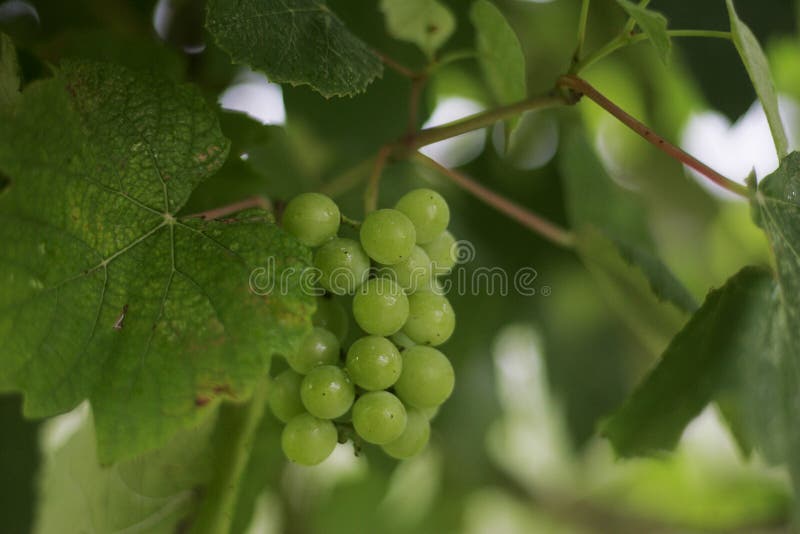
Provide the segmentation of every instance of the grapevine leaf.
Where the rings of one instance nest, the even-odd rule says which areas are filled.
[[[282,268],[300,271],[308,264],[308,251],[274,225],[266,212],[251,211],[221,222],[175,216],[194,188],[223,164],[228,145],[213,113],[194,89],[104,63],[65,62],[54,79],[33,84],[24,92],[15,114],[0,119],[0,173],[10,176],[11,185],[0,201],[0,276],[5,288],[0,294],[0,389],[22,390],[26,394],[24,409],[27,416],[40,417],[67,411],[88,397],[93,403],[100,459],[106,463],[162,445],[172,433],[203,418],[219,398],[245,398],[267,368],[271,354],[290,350],[307,329],[313,301],[298,288],[298,281],[268,295],[256,294],[249,285],[254,273],[279,275]]]
[[[635,20],[640,29],[645,33],[663,62],[667,64],[671,48],[671,41],[667,32],[667,19],[660,13],[640,6],[628,0],[617,0],[618,4]]]
[[[433,58],[436,50],[442,46],[453,33],[456,23],[455,18],[448,8],[436,0],[382,0],[380,6],[386,20],[388,33],[397,39],[413,43],[421,49],[429,58]]]
[[[478,59],[486,81],[497,103],[507,104],[524,99],[527,93],[526,84],[525,59],[519,39],[500,10],[487,0],[478,0],[471,6],[470,17],[476,31],[476,44]],[[508,137],[516,124],[517,120],[506,122],[506,146],[509,146]]]
[[[33,532],[44,534],[54,532],[73,534],[88,532],[145,532],[155,534],[171,534],[185,530],[189,518],[198,505],[199,489],[211,476],[210,436],[215,418],[210,418],[201,425],[179,432],[163,448],[105,467],[97,463],[95,430],[87,413],[75,432],[62,444],[58,444],[47,452],[41,474],[36,526]]]
[[[351,33],[322,0],[211,0],[208,5],[206,26],[221,48],[227,52],[236,63],[246,64],[265,73],[272,82],[296,85],[308,85],[326,97],[352,95],[363,92],[374,79],[382,75],[382,63],[364,42]]]
[[[733,41],[747,71],[756,93],[764,109],[779,159],[783,159],[788,154],[789,146],[784,126],[779,113],[778,99],[771,76],[767,59],[757,39],[748,26],[738,17],[732,0],[725,0],[730,20]]]
[[[643,250],[621,242],[589,225],[577,230],[577,249],[584,264],[595,279],[604,295],[612,306],[616,307],[621,316],[651,349],[658,351],[667,343],[672,334],[680,328],[685,319],[685,315],[696,308],[694,300],[685,288],[659,259]]]
[[[745,268],[721,288],[710,293],[701,307],[670,343],[659,363],[621,408],[603,424],[603,432],[611,441],[618,454],[625,456],[648,454],[671,449],[676,445],[685,427],[717,394],[725,383],[731,379],[736,368],[742,362],[755,358],[764,350],[765,340],[769,339],[774,313],[777,309],[772,289],[775,283],[769,273],[756,268]]]
[[[20,84],[16,51],[12,41],[7,35],[0,33],[0,112],[11,109],[18,99]]]
[[[692,296],[661,261],[648,250],[653,246],[646,231],[647,225],[646,213],[633,194],[616,185],[607,174],[594,151],[581,134],[575,134],[567,139],[561,149],[560,169],[565,185],[569,218],[578,238],[577,245],[579,254],[610,303],[617,308],[620,315],[648,346],[656,352],[660,352],[672,336],[683,325],[685,314],[697,309]]]

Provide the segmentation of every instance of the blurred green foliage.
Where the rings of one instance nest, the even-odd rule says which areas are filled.
[[[683,319],[651,320],[665,331],[655,339],[643,339],[625,317],[643,313],[621,298],[613,302],[576,255],[551,245],[429,171],[406,162],[391,162],[383,176],[379,204],[388,206],[410,188],[427,185],[443,193],[451,206],[453,233],[473,244],[477,257],[462,268],[467,278],[480,267],[536,270],[536,296],[487,294],[450,296],[459,319],[456,334],[442,349],[451,357],[458,377],[455,393],[435,419],[431,448],[423,456],[400,464],[367,450],[356,459],[344,448],[328,466],[310,469],[287,465],[279,452],[278,423],[267,414],[259,427],[234,522],[234,532],[338,533],[375,532],[397,533],[486,532],[655,532],[788,530],[791,495],[784,473],[738,454],[715,408],[705,412],[696,433],[688,433],[674,456],[617,463],[596,431],[600,420],[617,408],[649,368]],[[543,165],[527,170],[495,148],[490,131],[481,154],[460,169],[522,206],[569,228],[588,221],[612,232],[614,237],[659,255],[697,301],[744,265],[770,263],[764,237],[753,228],[745,205],[711,195],[682,169],[587,101],[574,108],[550,112],[559,153]],[[258,194],[277,206],[298,192],[332,187],[345,214],[359,218],[370,159],[381,145],[404,135],[408,123],[410,81],[389,69],[364,94],[330,101],[307,88],[283,86],[286,125],[264,125],[241,114],[220,110],[223,131],[232,141],[231,157],[220,172],[197,189],[184,210],[190,214]],[[240,68],[232,66],[203,29],[201,0],[166,0],[176,8],[164,34],[154,32],[152,0],[33,0],[40,22],[24,16],[0,19],[0,29],[16,39],[25,85],[48,75],[50,65],[75,54],[120,62],[196,83],[211,103],[238,78]],[[715,109],[733,121],[746,112],[756,97],[733,46],[723,40],[676,39],[666,67],[647,43],[628,48],[583,73],[600,91],[676,143],[692,113]],[[518,35],[525,56],[528,94],[549,91],[572,59],[580,0],[544,2],[494,0]],[[36,425],[21,419],[18,399],[4,396],[0,402],[0,478],[11,481],[0,493],[5,532],[27,532],[32,522],[37,463]],[[767,50],[779,92],[800,100],[800,37],[797,33],[798,3],[788,0],[737,3],[737,9]],[[376,49],[415,70],[425,66],[426,56],[411,44],[388,36],[377,0],[329,0],[328,4],[354,34]],[[490,106],[490,90],[474,57],[442,67],[425,85],[415,126],[423,124],[440,100],[457,95]],[[649,7],[664,13],[672,28],[728,29],[724,1],[654,0]],[[625,22],[625,15],[614,0],[593,0],[586,49],[592,50],[612,37]],[[442,48],[444,53],[475,48],[467,0],[446,0],[457,21],[455,31]],[[579,183],[570,179],[568,168],[587,169]],[[613,202],[600,201],[611,187],[618,193]],[[577,147],[576,134],[589,141]]]

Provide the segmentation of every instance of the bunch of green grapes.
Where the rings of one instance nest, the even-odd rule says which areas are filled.
[[[350,438],[379,446],[389,455],[402,460],[415,455],[426,447],[430,433],[430,419],[454,390],[454,370],[448,358],[436,347],[451,337],[455,326],[455,314],[436,278],[450,272],[455,263],[453,237],[447,230],[450,210],[442,196],[429,189],[416,189],[403,196],[393,208],[370,212],[359,226],[358,240],[338,236],[342,217],[338,207],[329,197],[314,193],[301,194],[288,203],[282,217],[283,227],[305,245],[315,248],[314,263],[324,295],[318,298],[318,309],[313,318],[314,327],[297,352],[286,357],[288,368],[274,378],[269,401],[273,414],[284,423],[282,446],[287,458],[302,465],[315,465],[328,458],[338,442]],[[350,318],[339,300],[352,296],[352,314],[360,335],[346,347]]]

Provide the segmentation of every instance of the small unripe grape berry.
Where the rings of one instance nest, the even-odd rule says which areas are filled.
[[[416,243],[421,244],[428,243],[445,231],[449,223],[450,217],[449,207],[444,199],[438,192],[424,188],[411,191],[403,196],[396,204],[396,209],[404,213],[412,222],[416,231]]]
[[[302,243],[311,247],[319,246],[336,235],[339,228],[341,215],[337,206],[333,200],[326,196],[318,193],[303,193],[293,198],[287,205],[282,216],[282,223],[285,229],[293,235]]]
[[[392,280],[385,278],[372,278],[357,293],[353,300],[353,314],[358,325],[367,333],[379,336],[388,336],[400,330],[406,322],[409,315],[409,300],[401,288]]]
[[[413,408],[407,408],[407,422],[405,431],[395,440],[382,446],[383,450],[389,455],[397,459],[404,459],[412,457],[416,455],[422,451],[428,443],[430,435],[430,426],[429,419],[423,411]]]
[[[456,240],[450,232],[445,231],[430,242],[422,246],[428,255],[431,262],[431,268],[434,276],[440,276],[449,273],[456,264],[457,254]]]
[[[403,351],[403,369],[400,377],[393,387],[402,401],[409,405],[422,409],[435,407],[441,404],[449,397],[453,390],[455,380],[453,368],[446,356],[434,347],[416,346]]]
[[[269,393],[269,405],[272,412],[276,418],[285,423],[297,415],[305,412],[300,395],[300,388],[303,377],[291,369],[287,369],[273,379]]]
[[[370,261],[364,250],[359,243],[353,240],[344,238],[335,238],[321,246],[314,254],[314,265],[320,272],[321,276],[319,282],[321,286],[332,293],[339,295],[348,294],[356,290],[367,278],[370,266]]]
[[[407,416],[405,408],[400,400],[394,395],[385,391],[368,392],[358,398],[353,406],[353,425],[359,436],[367,442],[380,445],[388,443],[400,437],[405,429],[407,421]]]
[[[360,234],[360,241],[369,257],[384,265],[393,265],[409,257],[416,241],[416,232],[413,224],[407,216],[398,210],[390,209],[382,209],[369,213],[361,225]]]
[[[338,441],[338,434],[333,423],[326,420],[319,419],[307,413],[303,413],[292,418],[283,429],[281,437],[282,450],[288,459],[299,464],[308,466],[317,465],[330,456]]]
[[[314,327],[308,335],[302,341],[298,350],[286,358],[287,362],[294,371],[301,374],[306,374],[315,367],[321,365],[328,365],[338,363],[340,354],[340,344],[338,338],[331,332],[324,328],[318,327]]]
[[[315,368],[308,373],[302,381],[300,393],[302,402],[307,411],[316,417],[324,419],[333,419],[346,413],[352,405],[355,395],[355,389],[350,379],[342,369],[332,364]]]
[[[349,319],[348,314],[344,307],[339,302],[329,296],[317,298],[317,309],[315,313],[312,317],[312,323],[316,326],[324,328],[330,331],[337,337],[340,343],[345,341],[349,326]]]
[[[408,318],[403,328],[403,332],[416,343],[423,345],[437,346],[448,340],[455,329],[455,314],[447,298],[441,295],[431,292],[419,292],[408,297],[409,305]]]
[[[379,273],[379,276],[385,276],[397,282],[406,292],[411,293],[422,290],[426,290],[430,286],[432,277],[431,266],[431,261],[425,251],[420,246],[415,246],[408,258],[394,265],[383,267]]]
[[[383,390],[392,386],[398,379],[402,369],[402,358],[398,350],[393,343],[384,337],[374,336],[365,336],[355,341],[348,350],[346,360],[346,368],[354,383],[364,389],[371,391]]]

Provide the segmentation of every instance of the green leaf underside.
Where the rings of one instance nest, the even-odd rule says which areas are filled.
[[[266,371],[271,353],[289,350],[306,330],[313,302],[293,284],[285,292],[260,296],[250,291],[250,275],[274,258],[276,269],[303,269],[309,253],[275,226],[266,212],[250,211],[225,221],[174,218],[193,188],[222,165],[228,146],[214,115],[194,89],[99,62],[64,63],[55,79],[33,84],[24,92],[16,113],[0,120],[0,172],[11,177],[11,187],[0,200],[0,278],[5,289],[0,294],[0,388],[24,391],[26,415],[39,417],[67,411],[87,397],[93,402],[100,459],[106,463],[161,445],[179,428],[194,424],[220,397],[247,397],[254,382]]]
[[[385,16],[388,33],[397,39],[413,43],[423,51],[431,59],[437,50],[449,39],[455,28],[455,18],[448,8],[436,0],[382,0],[380,6],[381,10]]]
[[[748,26],[738,18],[732,0],[725,0],[729,16],[733,41],[747,71],[756,93],[764,109],[779,159],[783,158],[788,154],[789,146],[784,126],[779,113],[778,98],[772,80],[767,59],[757,39]]]
[[[593,149],[582,134],[576,133],[565,139],[559,164],[564,183],[569,219],[577,235],[577,248],[581,258],[611,305],[617,308],[619,315],[647,346],[658,353],[685,321],[685,314],[694,311],[696,307],[693,297],[657,257],[647,251],[653,245],[648,234],[646,213],[634,195],[615,184],[606,172]]]
[[[800,294],[800,153],[794,152],[783,160],[779,168],[761,182],[753,200],[756,220],[769,237],[775,256],[777,278],[757,268],[745,268],[721,289],[711,293],[704,304],[672,342],[658,365],[627,402],[605,425],[605,432],[622,455],[642,454],[673,447],[687,423],[711,400],[719,401],[725,415],[733,419],[732,428],[748,450],[752,445],[772,462],[787,464],[797,487],[800,479],[800,429],[796,425],[800,403]]]
[[[677,443],[685,427],[716,395],[725,382],[732,379],[738,362],[758,357],[770,330],[775,302],[772,290],[774,282],[768,272],[754,268],[746,268],[734,277],[722,288],[711,292],[699,310],[673,339],[656,367],[620,409],[603,424],[603,432],[611,441],[617,453],[624,456],[641,455],[672,449]]]
[[[516,34],[498,8],[486,0],[477,0],[471,7],[470,18],[476,30],[476,44],[478,59],[486,81],[497,103],[508,104],[524,99],[527,94],[526,84],[525,59],[520,42]],[[518,119],[507,121],[507,138]]]
[[[374,79],[382,75],[383,68],[379,59],[364,42],[350,32],[322,0],[211,0],[208,5],[206,26],[221,48],[227,52],[235,62],[245,64],[266,74],[272,82],[296,85],[308,85],[326,97],[352,95],[363,92]]]
[[[605,297],[647,346],[654,351],[660,350],[683,324],[686,315],[696,308],[693,298],[662,262],[655,256],[610,237],[598,229],[591,226],[585,226],[577,231],[577,249],[584,264],[598,283]]]
[[[19,77],[18,66],[15,48],[11,40],[7,35],[0,33],[0,112],[11,109],[18,99],[20,82]]]
[[[636,23],[639,27],[647,36],[660,58],[665,64],[668,61],[671,48],[671,41],[667,32],[667,20],[661,13],[642,7],[628,0],[617,0],[618,3]]]
[[[84,420],[76,432],[61,446],[47,455],[41,473],[36,525],[33,532],[37,534],[59,533],[64,534],[127,532],[155,534],[173,534],[184,530],[198,504],[200,494],[197,490],[210,479],[211,471],[209,444],[214,417],[202,425],[180,432],[162,449],[106,467],[100,466],[95,460],[96,440],[93,425],[89,419]]]

